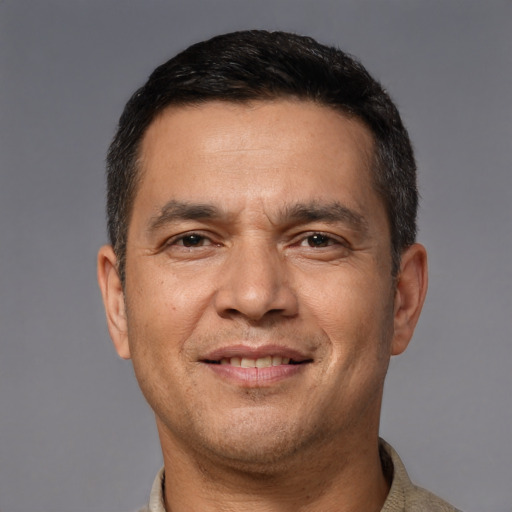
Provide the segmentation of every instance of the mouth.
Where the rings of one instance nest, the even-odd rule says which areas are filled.
[[[219,360],[205,360],[202,362],[209,364],[229,365],[229,366],[245,368],[266,368],[284,365],[298,365],[307,363],[313,361],[310,359],[297,361],[290,358],[276,355],[270,355],[256,358],[246,357],[225,357]]]
[[[265,387],[282,380],[299,374],[314,360],[295,350],[278,347],[265,347],[255,348],[244,346],[236,346],[212,352],[200,361],[217,375],[234,383],[245,386],[256,387]]]

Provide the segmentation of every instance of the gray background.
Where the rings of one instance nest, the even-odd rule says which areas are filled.
[[[431,286],[423,316],[408,352],[392,362],[385,393],[382,435],[398,449],[414,479],[468,512],[511,512],[512,506],[512,172],[511,168],[512,2],[506,1],[259,0],[173,1],[0,1],[0,510],[4,512],[127,512],[144,503],[161,458],[151,411],[140,394],[129,364],[118,359],[109,341],[95,275],[96,249],[105,242],[103,160],[124,102],[155,66],[192,42],[218,33],[243,28],[278,28],[306,33],[354,53],[388,87],[400,108],[415,145],[421,176],[420,238],[430,250]]]

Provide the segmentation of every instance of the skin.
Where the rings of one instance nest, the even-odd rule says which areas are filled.
[[[149,126],[141,147],[141,182],[136,195],[128,232],[125,286],[120,281],[112,247],[101,247],[98,259],[98,277],[104,300],[110,334],[121,358],[131,358],[140,387],[155,413],[166,469],[165,495],[167,511],[220,510],[289,511],[380,511],[389,488],[378,457],[378,431],[383,385],[390,357],[404,351],[414,330],[427,289],[426,250],[417,243],[403,253],[399,276],[392,278],[389,224],[383,204],[371,185],[373,138],[363,123],[311,102],[281,100],[246,104],[215,103],[167,109]],[[235,370],[211,363],[211,359],[240,355],[254,358],[278,351],[291,352],[301,365],[280,365],[277,370]]]

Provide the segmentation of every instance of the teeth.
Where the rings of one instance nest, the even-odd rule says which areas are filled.
[[[228,365],[236,367],[249,368],[265,368],[273,366],[286,365],[290,363],[290,358],[283,357],[279,356],[267,356],[256,359],[253,359],[244,357],[242,358],[238,357],[226,358],[221,359],[220,364],[223,365]]]
[[[255,361],[255,366],[259,368],[263,368],[272,366],[272,358],[271,356],[267,356],[267,357],[260,358]]]
[[[242,358],[240,367],[247,368],[256,367],[256,360],[252,359],[244,358]]]

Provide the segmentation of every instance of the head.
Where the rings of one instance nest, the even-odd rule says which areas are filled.
[[[326,467],[354,457],[370,442],[376,449],[382,390],[390,356],[404,351],[412,335],[426,291],[425,249],[414,243],[417,195],[412,150],[398,114],[385,92],[357,62],[338,51],[296,35],[255,31],[221,36],[192,47],[157,69],[146,84],[128,102],[109,153],[109,225],[112,245],[100,249],[98,273],[111,335],[119,355],[132,359],[140,387],[155,412],[165,459],[179,453],[248,471],[274,471],[313,460]]]
[[[156,69],[145,85],[135,92],[128,102],[120,119],[118,130],[108,152],[108,226],[110,241],[116,252],[120,276],[124,282],[127,237],[133,203],[140,175],[139,160],[141,142],[149,126],[159,113],[171,106],[198,105],[217,100],[235,103],[247,103],[254,100],[299,99],[326,106],[362,121],[374,137],[373,185],[384,203],[390,227],[393,276],[399,269],[401,252],[415,242],[418,198],[416,182],[416,168],[411,144],[397,109],[380,84],[372,78],[359,62],[338,49],[322,45],[311,38],[287,33],[254,30],[227,34],[193,45]]]

